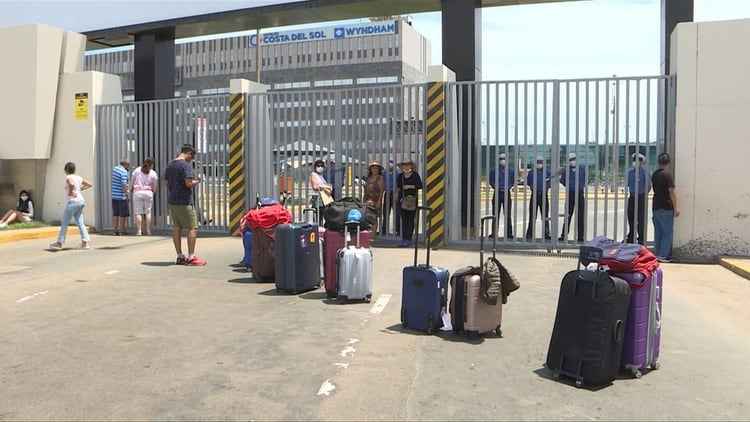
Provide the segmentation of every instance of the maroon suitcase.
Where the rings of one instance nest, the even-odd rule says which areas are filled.
[[[345,248],[345,242],[344,231],[326,230],[324,236],[324,251],[323,255],[324,263],[324,281],[326,293],[328,298],[337,298],[337,284],[336,286],[337,273],[336,258],[338,250]],[[365,248],[370,248],[370,231],[360,231],[360,247]]]

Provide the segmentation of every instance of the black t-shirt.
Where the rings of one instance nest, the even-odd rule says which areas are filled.
[[[652,204],[652,209],[673,210],[673,206],[669,194],[669,189],[675,186],[672,176],[669,172],[663,169],[657,169],[652,175],[652,185],[654,192]]]
[[[397,186],[402,189],[404,185],[414,185],[417,189],[406,189],[402,190],[401,197],[409,195],[416,196],[418,190],[423,188],[422,181],[418,173],[413,171],[409,177],[405,177],[402,172],[397,182]]]
[[[170,162],[165,169],[164,177],[168,184],[168,204],[173,205],[190,205],[193,203],[192,190],[185,185],[185,179],[192,179],[192,169],[191,164],[184,160],[176,159]]]

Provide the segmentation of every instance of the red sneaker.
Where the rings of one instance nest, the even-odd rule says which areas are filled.
[[[185,265],[192,266],[202,266],[206,265],[206,261],[200,259],[196,256],[192,256],[194,257],[191,259],[186,259],[185,261]]]

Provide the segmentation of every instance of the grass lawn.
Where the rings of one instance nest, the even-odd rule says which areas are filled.
[[[13,223],[5,227],[0,228],[0,231],[35,228],[51,226],[52,224],[47,223],[42,221],[29,221],[31,222],[17,223]]]

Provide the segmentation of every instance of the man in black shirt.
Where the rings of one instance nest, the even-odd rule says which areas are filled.
[[[669,257],[671,253],[673,234],[674,218],[679,217],[680,213],[677,201],[674,182],[669,169],[671,161],[670,157],[667,153],[663,153],[658,156],[658,163],[659,167],[652,175],[652,186],[654,191],[654,195],[652,205],[652,218],[654,226],[654,250],[659,262],[671,262]]]

